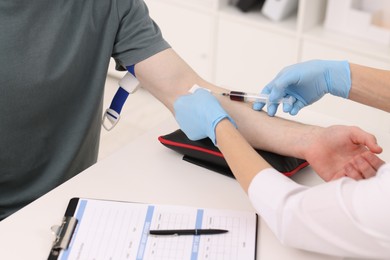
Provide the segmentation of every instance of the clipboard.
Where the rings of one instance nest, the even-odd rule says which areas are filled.
[[[255,212],[235,210],[202,208],[174,205],[163,205],[131,202],[80,198],[72,198],[69,202],[61,224],[57,226],[52,227],[55,237],[48,259],[52,260],[91,259],[135,259],[139,260],[148,259],[227,259],[256,259],[258,217]],[[149,230],[168,229],[187,229],[190,228],[202,229],[215,228],[228,229],[227,233],[215,235],[155,236],[149,234]]]
[[[60,252],[67,249],[71,240],[77,225],[77,219],[74,215],[78,204],[78,198],[72,198],[69,202],[67,208],[60,225],[55,225],[50,228],[55,236],[55,237],[48,259],[49,260],[53,260],[58,259]]]

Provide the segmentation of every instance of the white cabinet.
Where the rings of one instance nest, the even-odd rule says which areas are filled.
[[[296,62],[298,58],[299,42],[296,36],[297,28],[297,15],[293,15],[287,19],[279,22],[274,22],[263,16],[259,10],[243,13],[233,6],[226,0],[222,0],[219,9],[219,16],[217,28],[215,83],[232,89],[243,90],[250,92],[258,92],[284,67]]]
[[[353,51],[347,48],[335,48],[331,46],[321,43],[314,41],[307,40],[303,42],[302,47],[301,61],[313,59],[322,59],[347,60],[352,63],[363,64],[367,66],[390,70],[390,62],[383,59],[376,58],[372,56]]]
[[[231,89],[244,90],[250,92],[259,92],[263,86],[269,82],[286,64],[293,64],[296,60],[296,55],[297,43],[294,37],[290,35],[276,33],[272,31],[264,30],[257,28],[252,28],[244,22],[239,22],[232,20],[227,17],[221,17],[218,24],[218,34],[216,54],[216,84],[228,87]]]

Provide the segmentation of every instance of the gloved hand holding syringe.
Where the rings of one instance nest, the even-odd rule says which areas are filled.
[[[230,100],[249,103],[250,102],[261,102],[267,104],[281,104],[279,103],[287,104],[292,106],[296,99],[292,96],[280,99],[275,102],[270,102],[269,99],[269,95],[265,94],[261,94],[247,93],[239,91],[229,91],[231,92],[225,92],[220,94],[223,96],[227,96],[231,99]]]

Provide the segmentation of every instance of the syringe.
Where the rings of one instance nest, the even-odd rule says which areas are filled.
[[[261,94],[247,93],[239,91],[231,91],[228,93],[221,93],[222,96],[229,96],[230,100],[242,102],[262,102],[267,104],[271,103],[269,100],[269,95],[265,94]],[[291,96],[289,97],[280,99],[275,102],[271,102],[274,103],[286,103],[292,105],[294,100],[295,99]]]

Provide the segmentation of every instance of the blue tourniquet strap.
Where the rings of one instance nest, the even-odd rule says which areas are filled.
[[[120,114],[128,96],[136,91],[139,84],[137,80],[134,75],[134,65],[126,67],[130,73],[128,73],[120,80],[119,84],[119,88],[114,96],[109,108],[105,112],[102,122],[103,127],[108,131],[112,129],[118,122],[120,118]],[[112,125],[108,125],[105,119],[109,119],[108,120]]]
[[[123,88],[120,86],[117,91],[113,99],[109,108],[115,111],[119,114],[120,114],[124,104],[125,103],[128,96],[129,96],[129,92],[128,92]]]
[[[126,67],[128,71],[129,72],[135,77],[136,77],[135,72],[135,65],[130,65],[132,66],[128,66]]]

